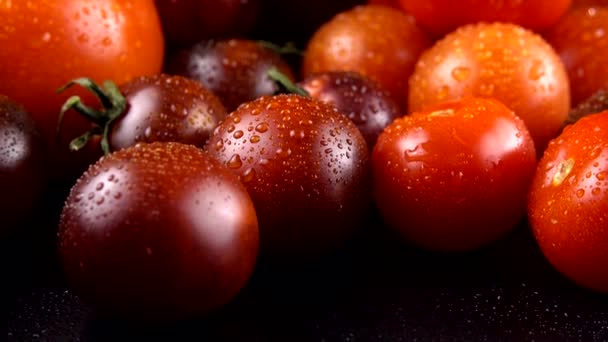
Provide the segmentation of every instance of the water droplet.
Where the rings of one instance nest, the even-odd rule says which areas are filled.
[[[543,62],[540,60],[534,60],[531,67],[530,68],[528,74],[529,79],[535,81],[539,79],[545,74],[545,70]]]
[[[601,193],[601,189],[597,187],[592,190],[592,195],[595,195],[596,196],[600,194]]]
[[[575,194],[576,194],[576,197],[581,198],[585,195],[585,190],[583,189],[578,189]]]
[[[471,71],[469,68],[465,67],[457,67],[452,70],[452,76],[455,80],[460,81],[464,81],[470,77]]]
[[[323,151],[327,154],[331,154],[333,151],[333,149],[332,148],[328,148]]]
[[[152,134],[152,130],[150,126],[149,126],[145,129],[144,134],[144,135],[146,138],[150,138],[151,134]]]
[[[233,137],[236,139],[241,139],[239,138],[243,137],[244,133],[242,130],[238,130],[234,132]]]
[[[596,174],[596,178],[601,181],[605,180],[606,178],[606,171],[601,171],[603,172],[600,172]]]
[[[243,173],[242,177],[242,181],[245,182],[249,182],[253,180],[255,178],[256,174],[255,169],[251,168],[249,168]]]
[[[228,133],[232,133],[236,128],[234,125],[230,125],[227,130]]]
[[[102,196],[98,198],[96,202],[97,205],[100,205],[104,203],[105,197]]]
[[[121,192],[117,192],[114,194],[114,198],[116,199],[120,199],[122,197],[122,193]]]
[[[97,191],[101,191],[104,187],[104,183],[102,182],[101,182],[97,184],[96,189]]]
[[[221,140],[220,140],[215,144],[215,148],[217,152],[218,151],[222,149],[224,145],[223,141]]]
[[[105,46],[110,46],[112,43],[112,39],[109,37],[104,37],[102,41],[102,44]]]
[[[250,142],[254,144],[259,142],[260,140],[260,136],[256,135],[254,135],[250,138]]]
[[[232,119],[232,121],[236,124],[240,123],[241,119],[241,117],[239,116],[234,116]]]
[[[259,123],[255,128],[256,131],[260,133],[264,133],[264,132],[268,131],[269,128],[267,124],[265,123]]]
[[[95,193],[91,192],[90,192],[87,197],[88,200],[92,200],[95,196]]]
[[[241,167],[242,165],[242,161],[239,154],[234,154],[230,159],[227,164],[228,167],[232,169],[237,169]]]

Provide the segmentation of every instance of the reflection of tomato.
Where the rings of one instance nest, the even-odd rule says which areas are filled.
[[[551,142],[539,164],[529,195],[528,210],[529,220],[541,249],[552,264],[565,275],[581,285],[608,293],[608,214],[608,111],[582,118],[574,124],[565,128],[562,134]]]
[[[522,120],[504,105],[495,100],[474,98],[441,104],[396,120],[380,135],[372,154],[374,189],[374,198],[382,216],[389,225],[407,239],[429,249],[444,251],[460,251],[474,249],[492,242],[515,227],[525,215],[525,198],[536,167],[536,155],[533,142]]]
[[[535,142],[537,151],[541,153],[550,139],[557,134],[570,109],[570,93],[567,73],[559,57],[547,42],[538,35],[517,25],[501,23],[481,23],[464,26],[446,36],[422,55],[410,80],[409,111],[414,112],[430,105],[467,96],[492,97],[502,102],[524,120]]]
[[[0,1],[0,47],[0,66],[0,92],[23,104],[31,114],[49,143],[54,143],[54,131],[61,106],[69,94],[56,95],[55,90],[74,78],[86,76],[100,82],[108,78],[120,84],[138,75],[160,72],[163,56],[163,38],[158,15],[152,0],[129,1],[111,0],[89,0],[85,1],[67,0],[39,0],[35,1]],[[66,121],[66,132],[75,125],[71,118]],[[75,130],[66,135],[72,137]],[[68,139],[64,143],[66,151]],[[85,120],[75,121],[83,124]]]
[[[573,0],[535,0],[513,1],[445,0],[399,0],[402,7],[406,12],[414,16],[421,25],[437,35],[443,35],[463,25],[480,21],[493,22],[498,21],[515,23],[534,30],[540,30],[550,27],[565,13]]]

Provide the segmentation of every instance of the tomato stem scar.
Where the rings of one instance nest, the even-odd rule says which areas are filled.
[[[574,159],[570,158],[560,163],[558,167],[558,171],[554,174],[552,182],[553,186],[558,186],[563,183],[563,182],[568,176],[571,172],[573,168],[575,163]]]

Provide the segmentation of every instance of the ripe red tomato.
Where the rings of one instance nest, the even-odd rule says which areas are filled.
[[[608,111],[584,117],[572,125],[566,127],[560,136],[552,140],[539,164],[529,193],[528,210],[530,224],[542,251],[554,267],[566,276],[582,286],[608,293],[608,214]]]
[[[396,120],[380,135],[372,154],[374,199],[385,222],[405,238],[423,247],[440,251],[463,251],[478,248],[494,241],[515,227],[525,215],[526,194],[536,166],[536,155],[532,139],[522,120],[500,102],[490,99],[467,98],[457,101],[444,103]]]
[[[547,42],[538,35],[517,25],[501,23],[480,23],[462,27],[442,39],[422,55],[410,80],[409,105],[409,112],[419,111],[427,106],[466,96],[487,97],[498,99],[524,120],[534,140],[538,154],[542,153],[549,140],[557,135],[570,110],[570,89],[566,70],[559,57]]]
[[[0,210],[2,214],[0,220],[0,236],[4,236],[18,223],[30,215],[32,208],[44,189],[46,177],[44,173],[45,165],[45,151],[43,143],[38,131],[30,116],[21,105],[4,96],[0,95],[0,190]]]
[[[548,41],[560,56],[567,70],[571,86],[572,101],[575,106],[601,88],[608,89],[608,67],[602,56],[608,56],[608,7],[582,7],[573,10],[566,14],[546,35]]]
[[[73,108],[92,121],[95,125],[91,132],[102,137],[102,148],[108,152],[132,146],[140,142],[177,142],[204,147],[210,135],[217,125],[227,114],[219,99],[210,91],[194,80],[179,76],[172,76],[165,74],[138,77],[117,88],[113,83],[106,84],[105,90],[88,79],[79,79],[75,81],[98,96],[103,105],[102,109],[91,108],[78,101],[68,100],[69,108]],[[103,139],[105,134],[107,141]]]
[[[414,16],[419,23],[429,31],[440,37],[462,25],[478,22],[511,22],[533,30],[541,31],[556,23],[559,19],[570,7],[572,0],[518,0],[496,1],[462,0],[457,1],[449,0],[399,0],[403,10]]]
[[[260,223],[261,245],[262,251],[270,255],[294,256],[298,257],[317,256],[334,249],[345,241],[365,217],[370,205],[368,150],[365,140],[355,125],[332,106],[317,100],[292,94],[263,97],[243,105],[229,115],[219,126],[208,142],[207,149],[211,155],[229,167],[246,186],[254,202]]]
[[[161,69],[164,51],[163,37],[157,11],[152,0],[127,1],[113,0],[39,0],[35,1],[0,1],[0,10],[0,58],[0,93],[8,96],[24,106],[33,118],[54,155],[59,148],[66,153],[52,166],[65,168],[69,153],[67,146],[68,140],[63,140],[60,145],[56,146],[55,129],[61,105],[71,93],[56,95],[55,90],[74,78],[86,76],[100,82],[111,78],[119,85],[137,76],[158,73]],[[85,120],[73,117],[66,120],[66,132],[69,137],[87,127]]]
[[[222,306],[233,298],[247,281],[254,267],[258,249],[258,225],[252,201],[245,189],[235,176],[200,149],[190,145],[157,142],[150,144],[139,144],[104,157],[84,174],[73,187],[62,211],[59,232],[60,251],[68,281],[86,303],[104,313],[134,320],[172,320],[207,313]]]
[[[331,71],[350,71],[357,72],[371,79],[387,90],[404,111],[407,107],[408,78],[413,72],[416,61],[421,53],[430,46],[431,42],[424,32],[418,27],[412,17],[407,15],[396,9],[378,5],[361,5],[347,11],[341,12],[318,29],[309,40],[302,63],[302,73],[304,77],[315,73]]]

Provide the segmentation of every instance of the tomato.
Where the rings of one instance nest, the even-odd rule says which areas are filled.
[[[224,164],[242,180],[252,198],[259,218],[262,253],[273,256],[304,257],[317,257],[335,249],[348,238],[354,229],[360,225],[368,210],[370,202],[369,185],[368,151],[364,138],[354,124],[332,106],[323,102],[293,94],[262,97],[243,105],[229,115],[219,126],[208,142],[207,149],[212,156]]]
[[[44,173],[45,159],[45,149],[37,128],[30,116],[22,106],[5,96],[0,96],[0,189],[0,206],[2,214],[0,221],[0,236],[3,236],[17,224],[29,216],[35,203],[39,199],[44,188],[46,177]]]
[[[300,82],[299,86],[309,93],[311,97],[334,105],[340,112],[345,114],[354,123],[364,136],[368,146],[371,150],[382,130],[401,114],[399,107],[386,91],[369,79],[353,72],[327,72],[310,75]]]
[[[216,41],[203,41],[190,48],[181,51],[170,57],[166,69],[168,73],[185,76],[196,80],[215,93],[220,99],[226,108],[230,112],[237,108],[241,104],[265,95],[273,95],[277,90],[277,86],[267,75],[268,70],[273,66],[293,80],[293,74],[289,65],[283,60],[279,54],[265,47],[254,41],[241,39],[231,39]]]
[[[388,126],[380,136],[372,154],[374,199],[384,221],[407,240],[426,248],[437,251],[466,251],[484,246],[496,240],[514,228],[524,217],[527,192],[536,167],[536,153],[532,139],[523,121],[501,103],[493,99],[465,98],[460,100],[444,103],[398,119]]]
[[[424,1],[414,0],[399,0],[400,4],[404,11],[413,15],[424,28],[438,36],[444,35],[463,25],[479,22],[511,22],[536,31],[541,31],[555,24],[571,5],[572,0],[527,0],[489,1],[467,0],[454,1],[448,0],[428,0]]]
[[[202,148],[217,125],[227,114],[219,99],[210,91],[194,80],[183,77],[160,74],[138,77],[122,85],[119,89],[111,83],[104,90],[88,79],[81,79],[76,82],[95,93],[106,108],[99,110],[88,107],[78,100],[68,100],[66,109],[73,108],[98,125],[91,130],[93,134],[102,135],[102,149],[107,152],[132,146],[140,142],[153,142],[158,141],[191,144]],[[79,149],[83,142],[76,140],[73,149]]]
[[[572,125],[566,127],[560,136],[551,141],[540,162],[529,193],[528,210],[529,222],[540,247],[546,257],[557,270],[580,285],[599,291],[608,292],[608,275],[605,271],[608,266],[608,111],[584,117]]]
[[[60,253],[68,282],[87,304],[105,314],[133,320],[173,320],[210,312],[229,302],[247,282],[254,267],[258,248],[258,228],[255,210],[246,190],[234,175],[208,156],[203,150],[190,145],[157,142],[150,144],[140,144],[114,153],[102,159],[90,168],[73,187],[62,211],[59,232]]]
[[[158,9],[166,39],[168,45],[185,47],[197,43],[199,40],[241,35],[251,30],[256,22],[260,5],[260,0],[154,0]]]
[[[542,153],[549,140],[557,135],[570,110],[570,90],[566,70],[560,59],[547,42],[532,32],[514,24],[496,23],[481,23],[463,27],[445,37],[422,55],[410,80],[409,105],[409,112],[416,112],[430,105],[467,96],[492,97],[505,104],[524,120],[534,140],[538,154]]]
[[[581,7],[571,11],[566,15],[545,35],[561,58],[567,70],[571,86],[572,101],[575,105],[591,95],[596,91],[602,88],[608,89],[608,67],[600,56],[608,56],[608,7]]]
[[[71,93],[56,95],[55,90],[74,78],[87,76],[99,82],[109,79],[121,84],[137,76],[157,73],[161,70],[164,51],[163,37],[157,11],[152,0],[127,1],[111,0],[41,0],[37,1],[0,1],[0,46],[0,64],[4,66],[0,71],[0,93],[10,97],[22,105],[32,115],[56,160],[52,167],[68,170],[69,153],[66,140],[62,140],[60,145],[56,145],[55,130],[61,105]],[[66,134],[71,136],[86,126],[86,121],[69,118],[66,122]]]
[[[330,71],[352,71],[357,72],[371,79],[387,90],[404,111],[407,107],[408,79],[414,69],[415,63],[419,56],[431,43],[424,32],[418,27],[412,17],[407,15],[396,9],[377,5],[363,5],[339,14],[319,28],[311,38],[308,43],[302,63],[302,72],[304,77],[316,73]]]
[[[582,7],[595,6],[607,6],[608,4],[608,0],[573,0],[572,3],[572,8]]]
[[[575,107],[569,113],[568,119],[565,121],[564,125],[572,124],[577,121],[581,118],[590,114],[593,114],[608,110],[608,90],[601,89],[596,92],[590,97],[586,99]]]

